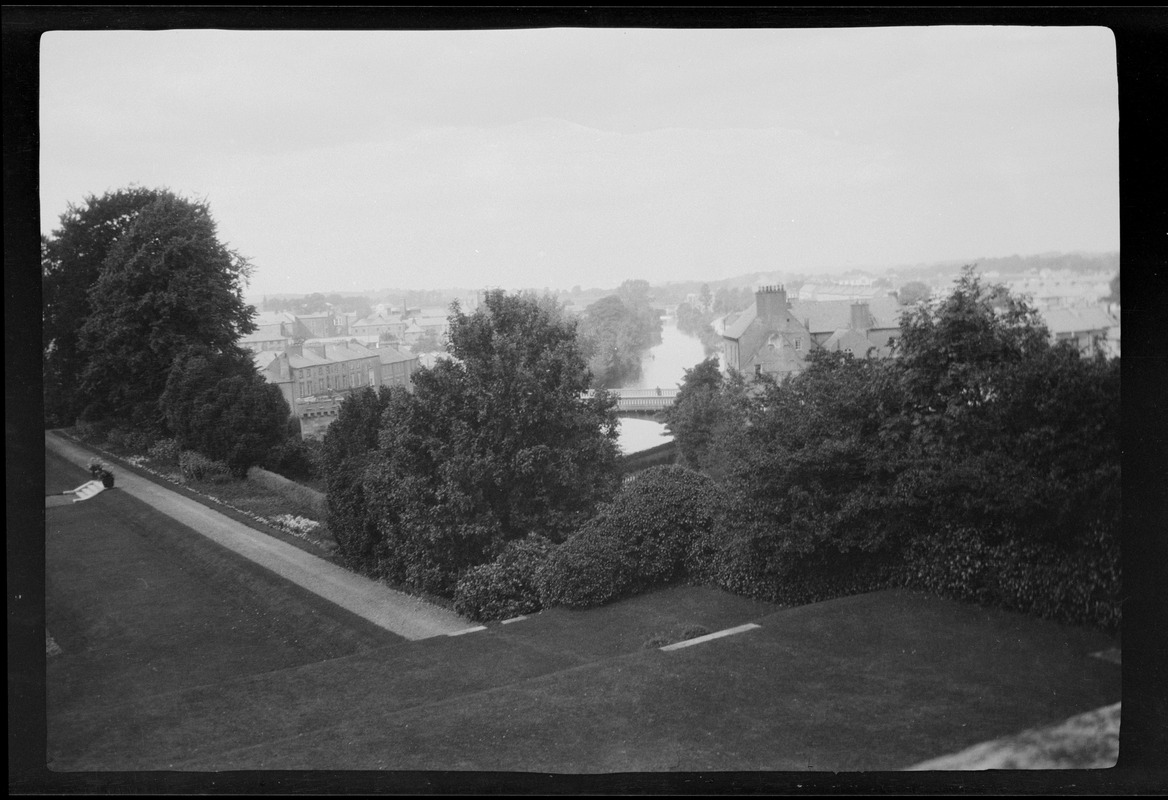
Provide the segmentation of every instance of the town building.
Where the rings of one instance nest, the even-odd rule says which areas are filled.
[[[894,297],[877,295],[866,299],[826,301],[791,300],[783,286],[764,286],[756,291],[754,305],[746,310],[727,316],[721,326],[723,349],[723,372],[737,371],[748,377],[769,374],[779,378],[802,371],[809,353],[815,350],[850,352],[859,357],[888,357],[901,334],[899,322],[902,308]]]
[[[418,358],[389,347],[368,347],[353,340],[294,344],[281,351],[259,351],[252,355],[257,368],[267,381],[279,387],[294,416],[300,420],[302,435],[309,438],[321,435],[335,417],[345,396],[351,392],[366,387],[393,386],[410,387],[412,376],[418,367]]]
[[[1076,306],[1057,306],[1040,308],[1039,312],[1048,328],[1052,339],[1056,342],[1071,342],[1082,354],[1092,354],[1097,346],[1101,346],[1106,355],[1120,356],[1120,324],[1100,304]]]
[[[399,315],[383,312],[379,312],[354,322],[350,326],[350,334],[357,336],[375,336],[385,339],[403,340],[408,323]]]
[[[297,324],[295,315],[284,312],[260,312],[253,320],[256,325],[256,331],[240,338],[239,344],[246,349],[256,352],[282,350],[293,343],[297,335]]]

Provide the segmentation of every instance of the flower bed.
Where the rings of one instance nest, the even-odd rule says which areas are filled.
[[[66,437],[107,457],[120,460],[137,470],[165,482],[178,486],[202,499],[223,507],[259,525],[251,526],[265,533],[271,528],[305,541],[330,557],[335,551],[336,545],[331,533],[323,523],[295,513],[298,509],[288,509],[288,501],[278,493],[247,481],[215,482],[205,485],[203,481],[185,478],[177,466],[169,468],[146,455],[113,452],[99,445],[81,438],[68,431],[61,431]],[[217,495],[225,493],[231,496],[226,500]]]

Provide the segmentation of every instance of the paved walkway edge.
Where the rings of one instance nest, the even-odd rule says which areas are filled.
[[[181,494],[124,469],[117,474],[117,487],[215,542],[245,557],[287,580],[395,634],[413,640],[445,635],[465,629],[472,623],[453,612],[363,577],[236,521]],[[94,453],[62,436],[46,431],[45,447],[76,465],[84,468]]]

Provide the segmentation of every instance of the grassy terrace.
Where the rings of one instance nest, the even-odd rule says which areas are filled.
[[[1116,644],[1104,634],[907,592],[883,592],[787,609],[699,587],[675,587],[582,613],[556,609],[471,634],[409,642],[367,625],[209,542],[127,494],[114,491],[80,504],[46,509],[47,625],[62,651],[48,659],[49,764],[57,772],[128,770],[438,770],[572,774],[894,770],[1035,726],[1051,724],[1119,700],[1119,665],[1091,656]],[[694,632],[722,630],[751,622],[758,628],[665,653],[657,645]],[[75,487],[85,472],[50,455],[46,462],[46,491]]]

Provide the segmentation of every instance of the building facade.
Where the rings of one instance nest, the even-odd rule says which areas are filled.
[[[294,416],[301,420],[302,436],[319,436],[336,415],[345,396],[353,391],[368,387],[393,386],[410,387],[413,373],[418,369],[418,358],[391,348],[372,348],[350,340],[343,342],[316,342],[291,345],[280,351],[260,351],[253,354],[256,367],[266,380],[279,387]]]
[[[784,286],[763,286],[756,291],[754,306],[725,318],[722,328],[723,372],[737,371],[748,377],[766,374],[779,378],[802,371],[809,353],[815,350],[850,352],[859,357],[888,357],[900,335],[900,305],[893,296],[878,296],[861,300],[818,301],[789,299]]]

